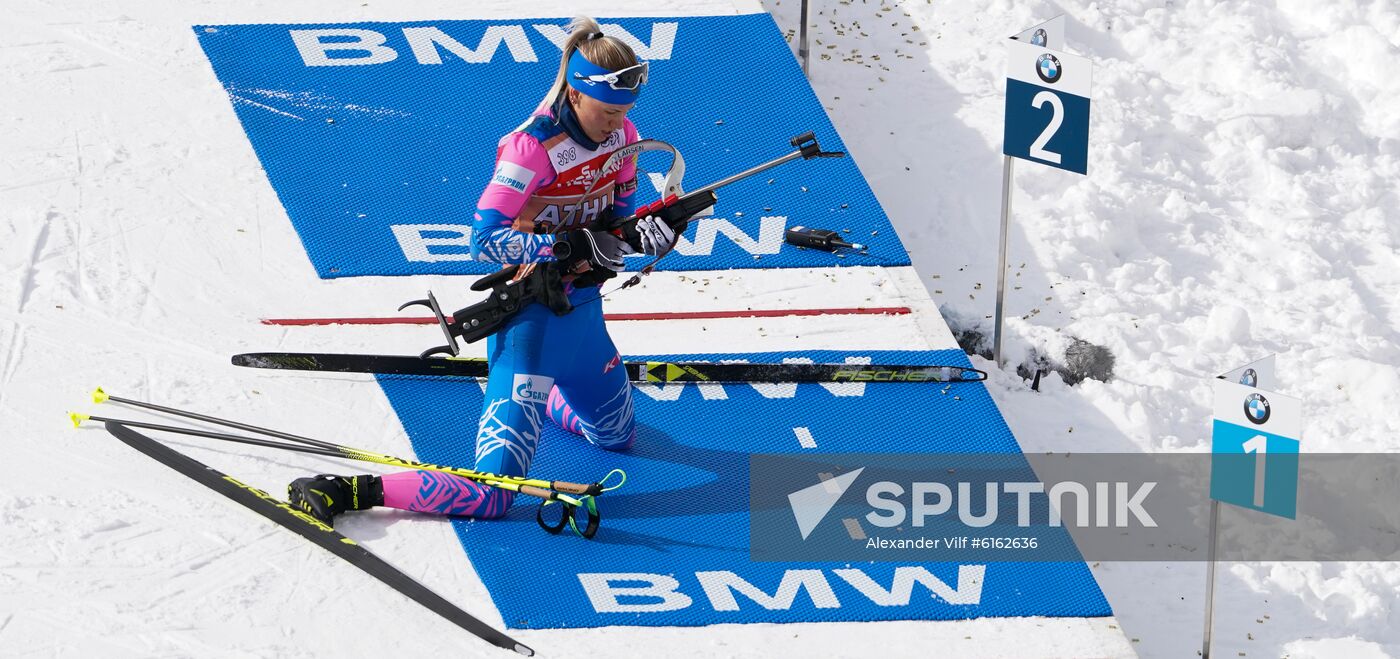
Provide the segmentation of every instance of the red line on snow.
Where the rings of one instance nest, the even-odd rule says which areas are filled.
[[[606,320],[629,321],[644,321],[690,319],[712,319],[836,315],[903,315],[913,313],[909,307],[857,307],[851,308],[743,310],[678,312],[628,313],[605,314]],[[349,325],[429,325],[437,323],[433,317],[364,317],[360,318],[272,318],[262,319],[261,324],[283,326],[314,326],[340,324]]]

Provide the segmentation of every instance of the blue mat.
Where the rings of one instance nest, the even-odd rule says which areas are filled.
[[[855,567],[888,592],[898,564],[751,562],[748,543],[750,453],[1021,453],[983,385],[962,383],[940,396],[941,385],[867,385],[861,395],[837,396],[821,385],[723,385],[723,396],[704,397],[695,385],[640,385],[635,400],[640,435],[631,452],[610,454],[547,424],[532,473],[588,481],[618,466],[630,475],[625,488],[600,499],[605,524],[594,540],[548,535],[536,526],[534,500],[522,498],[502,520],[454,522],[459,539],[510,628],[567,628],[615,625],[684,626],[726,623],[954,619],[994,616],[1106,616],[1112,611],[1084,563],[987,563],[976,601],[953,604],[916,585],[907,604],[878,604],[831,571]],[[436,463],[471,465],[481,389],[475,381],[382,375],[379,381],[412,440],[417,458]],[[697,572],[728,572],[770,597],[793,570],[820,570],[836,601],[817,606],[807,590],[767,608],[737,589],[732,603],[711,598],[698,581]],[[959,350],[924,352],[890,351],[683,355],[659,357],[669,360],[780,362],[784,357],[808,357],[818,362],[842,362],[848,356],[870,357],[875,363],[970,364]],[[956,564],[925,564],[921,566],[955,591],[969,585]],[[639,587],[634,596],[593,599],[583,584],[602,581],[614,588]],[[818,448],[801,449],[793,428],[807,427]]]
[[[498,266],[470,261],[467,237],[476,201],[492,173],[497,140],[527,118],[556,74],[560,50],[549,38],[565,21],[555,18],[502,21],[195,26],[197,36],[257,155],[319,275],[324,278],[361,275],[484,274]],[[769,14],[721,17],[601,19],[608,34],[632,34],[640,55],[652,63],[652,81],[630,115],[643,136],[668,141],[685,154],[687,188],[695,189],[790,152],[790,137],[813,130],[826,150],[845,149]],[[676,252],[659,263],[659,269],[689,270],[910,264],[891,224],[851,158],[794,162],[721,190],[715,217],[694,223]],[[870,245],[869,255],[844,258],[782,246],[783,230],[795,224],[850,231],[850,240]],[[644,171],[665,173],[670,156],[648,153],[639,162]],[[643,204],[658,195],[645,176],[638,190]],[[378,44],[326,50],[314,42]],[[341,37],[309,31],[342,30]]]

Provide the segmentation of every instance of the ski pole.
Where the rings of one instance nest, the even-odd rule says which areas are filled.
[[[115,423],[125,426],[205,438],[345,459],[349,459],[430,471],[437,471],[473,480],[485,485],[549,500],[555,500],[574,506],[584,505],[584,500],[559,491],[537,485],[529,479],[518,479],[451,467],[417,462],[392,456],[375,454],[345,447],[331,448],[286,443],[197,429],[75,413],[71,413],[70,417],[76,428],[85,420]],[[586,499],[592,495],[582,495]]]
[[[474,635],[504,649],[513,649],[523,655],[532,656],[535,651],[451,603],[367,549],[306,512],[196,460],[144,434],[117,424],[107,424],[106,429],[118,440],[211,492],[216,493],[306,539],[316,546],[340,558],[399,593]]]
[[[600,518],[593,495],[583,495],[579,498],[558,492],[525,484],[474,479],[484,485],[536,497],[542,499],[536,517],[538,525],[551,534],[559,534],[565,526],[586,539],[592,539],[599,528]],[[114,427],[139,428],[214,439],[319,455],[370,461],[375,461],[342,453],[332,449],[278,442],[189,428],[76,413],[70,413],[70,418],[77,428],[85,419],[105,423],[109,431]],[[545,520],[544,508],[553,503],[561,504],[562,511],[558,520],[552,523]],[[576,514],[581,508],[586,514],[585,527],[580,530]],[[411,467],[412,461],[399,461],[398,465]],[[453,473],[450,468],[440,468],[447,473]],[[390,460],[400,460],[386,455]],[[426,468],[435,465],[421,465]]]
[[[142,401],[110,395],[99,386],[93,393],[93,401],[98,404],[109,401],[168,414],[266,435],[332,451],[335,457],[345,457],[395,466],[408,466],[412,468],[443,472],[478,481],[505,482],[570,494],[596,496],[621,486],[626,480],[625,472],[615,469],[598,482],[586,484],[498,475],[467,469],[422,463],[336,444],[307,437]],[[611,478],[613,473],[619,473],[622,479],[617,485],[604,487],[604,483]]]

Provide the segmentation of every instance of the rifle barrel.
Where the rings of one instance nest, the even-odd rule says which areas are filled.
[[[799,150],[755,167],[693,191],[687,192],[686,196],[697,194],[708,191],[712,191],[795,159],[803,157]]]

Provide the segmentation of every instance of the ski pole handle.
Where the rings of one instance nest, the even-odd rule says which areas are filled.
[[[581,484],[558,481],[550,481],[550,487],[556,491],[572,494],[596,496],[602,493],[602,488],[601,483],[586,484]]]
[[[528,485],[520,485],[518,491],[523,494],[548,500],[554,497],[555,493],[550,490]]]

